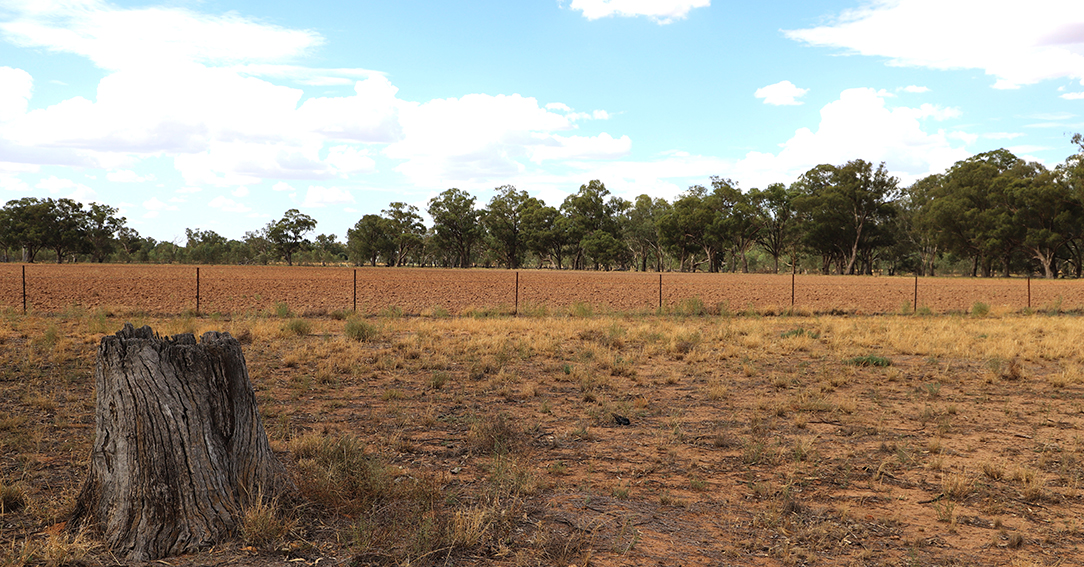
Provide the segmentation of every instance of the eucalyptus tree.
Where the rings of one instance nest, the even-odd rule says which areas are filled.
[[[48,233],[50,229],[50,218],[53,208],[51,202],[32,197],[26,197],[16,200],[8,201],[0,212],[0,240],[8,246],[22,248],[22,258],[24,262],[33,263],[38,252],[48,244]]]
[[[704,204],[704,200],[707,195],[707,189],[699,185],[694,185],[679,196],[670,209],[659,218],[658,223],[660,244],[678,259],[680,271],[694,271],[705,261],[710,262],[712,258],[706,255],[702,259],[697,256],[699,252],[712,250],[707,240],[707,230],[712,221],[713,214]]]
[[[838,272],[842,273],[846,244],[850,239],[847,229],[847,220],[840,207],[836,206],[831,202],[833,180],[837,167],[822,163],[802,174],[791,187],[797,190],[792,202],[799,216],[801,227],[801,243],[809,252],[821,256],[821,273],[828,274],[832,266],[836,266]]]
[[[311,217],[295,209],[289,209],[282,218],[269,224],[266,231],[266,237],[278,253],[282,257],[292,266],[293,255],[301,248],[304,241],[304,236],[315,229],[317,222]]]
[[[480,220],[480,213],[474,208],[476,198],[463,191],[452,187],[429,201],[428,212],[434,223],[433,245],[438,249],[449,251],[455,258],[455,262],[458,267],[465,268],[470,267],[472,251],[482,240],[484,233]]]
[[[662,241],[660,237],[659,221],[670,209],[670,204],[663,198],[653,198],[648,195],[644,194],[637,197],[633,205],[624,213],[621,224],[623,240],[633,256],[633,263],[638,266],[640,271],[647,271],[649,259],[653,259],[655,271],[662,271],[664,255]]]
[[[793,263],[800,234],[798,228],[798,217],[794,205],[794,199],[797,193],[797,188],[788,189],[783,183],[773,183],[763,190],[753,189],[750,193],[750,199],[760,217],[761,228],[756,239],[757,244],[773,258],[773,271],[779,273],[779,258],[789,252]]]
[[[607,233],[616,240],[619,234],[617,215],[628,206],[627,202],[616,197],[606,198],[611,193],[600,180],[593,180],[579,188],[578,192],[567,197],[563,202],[560,209],[562,213],[568,220],[569,239],[572,249],[573,269],[583,269],[585,256],[583,240],[589,236],[595,241],[599,237],[593,233],[600,231]]]
[[[1063,163],[1058,165],[1054,170],[1056,182],[1063,187],[1068,196],[1079,206],[1084,207],[1084,146],[1081,152],[1068,157]],[[1066,258],[1073,267],[1073,275],[1078,278],[1084,277],[1084,219],[1073,228],[1073,233],[1066,243],[1065,250]],[[1079,133],[1073,138],[1076,140]]]
[[[186,261],[193,263],[210,264],[221,264],[228,250],[228,239],[211,230],[192,229],[186,228],[185,231],[187,240],[185,248]]]
[[[510,269],[518,269],[522,264],[527,247],[524,222],[528,211],[540,205],[540,201],[511,185],[497,187],[496,193],[482,214],[482,223],[486,229],[488,244],[499,262]]]
[[[387,264],[391,265],[396,253],[396,246],[392,236],[393,230],[389,219],[373,214],[366,214],[354,226],[347,231],[347,257],[355,265],[359,266],[367,263],[375,267],[380,259],[384,259]]]
[[[877,225],[884,222],[895,213],[890,202],[898,195],[898,179],[890,175],[882,162],[875,170],[869,162],[860,159],[850,161],[840,166],[820,165],[803,174],[797,182],[800,192],[795,204],[805,217],[806,244],[823,255],[825,272],[830,261],[836,261],[840,273],[854,274],[860,251],[870,252],[877,242]]]
[[[47,212],[41,220],[45,223],[43,234],[45,247],[53,250],[58,264],[67,256],[87,252],[89,248],[86,229],[85,214],[81,204],[71,199],[65,198],[54,200],[47,197],[44,201],[47,207]]]
[[[422,248],[426,231],[422,218],[419,214],[416,206],[401,202],[394,202],[381,212],[388,221],[389,236],[394,246],[394,256],[388,263],[392,266],[402,266],[406,264],[411,253],[418,251]]]
[[[957,162],[947,171],[930,205],[933,220],[940,228],[941,242],[947,249],[972,260],[971,276],[977,276],[980,270],[984,276],[992,276],[994,261],[1002,260],[1008,269],[1009,259],[1021,240],[1021,228],[1013,223],[1012,214],[1007,204],[1007,193],[1014,170],[1025,166],[1024,162],[1007,150],[1001,149],[979,154]]]
[[[274,254],[273,245],[267,237],[268,227],[264,227],[254,231],[245,231],[242,241],[247,248],[246,259],[247,263],[256,263],[265,265],[275,259]]]
[[[714,212],[710,230],[716,247],[729,253],[730,259],[729,263],[730,271],[737,271],[739,260],[743,274],[748,272],[748,259],[746,253],[759,237],[763,224],[763,219],[757,208],[753,194],[744,194],[732,180],[713,175],[712,180],[712,193],[705,201]]]
[[[607,231],[598,229],[580,239],[580,246],[582,247],[584,256],[591,261],[596,270],[601,269],[611,270],[615,265],[623,265],[629,256],[628,251],[624,244]]]
[[[317,261],[326,266],[330,262],[335,263],[346,257],[346,248],[344,244],[339,242],[335,234],[321,234],[315,237],[314,242],[313,251],[315,252]]]
[[[101,263],[115,250],[117,242],[116,238],[119,232],[124,226],[126,221],[125,217],[118,217],[116,208],[106,205],[92,202],[85,211],[83,216],[85,235],[89,251],[94,261]]]
[[[1084,217],[1080,200],[1073,197],[1069,185],[1059,182],[1056,173],[1035,162],[1012,169],[1006,190],[1008,203],[1012,211],[1012,223],[1022,229],[1021,247],[1042,266],[1044,278],[1055,278],[1058,271],[1056,264],[1057,257],[1069,242],[1080,237]]]
[[[555,269],[562,269],[565,253],[570,243],[570,233],[569,220],[555,207],[547,206],[541,201],[535,201],[528,206],[523,216],[523,236],[527,250],[537,256],[540,268],[547,260]]]
[[[153,248],[156,243],[153,239],[145,239],[136,230],[126,226],[121,226],[116,233],[115,241],[120,250],[116,255],[126,263],[130,263],[133,259],[137,261],[145,261],[146,252]]]
[[[900,239],[906,241],[907,246],[915,257],[911,267],[921,276],[934,276],[937,259],[943,249],[943,240],[940,234],[941,228],[933,212],[934,197],[942,193],[942,186],[944,182],[944,176],[940,174],[933,174],[920,179],[903,190],[897,202],[897,212],[896,227]]]

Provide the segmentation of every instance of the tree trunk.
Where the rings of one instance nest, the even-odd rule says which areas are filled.
[[[97,528],[113,553],[130,561],[146,561],[208,548],[235,534],[247,505],[294,494],[296,489],[271,451],[259,414],[239,342],[228,334],[207,332],[197,344],[193,334],[182,334],[161,340],[147,325],[137,330],[127,323],[117,335],[104,337],[99,345],[96,372],[96,428],[88,475],[69,523],[70,530],[86,524]]]

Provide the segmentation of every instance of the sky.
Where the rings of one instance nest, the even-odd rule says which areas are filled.
[[[592,179],[600,179],[613,194],[631,200],[642,193],[672,200],[694,184],[709,185],[711,175],[731,178],[743,189],[791,182],[815,165],[861,159],[886,165],[903,187],[975,154],[1002,148],[1053,168],[1076,150],[1069,137],[1084,130],[1084,3],[1079,0],[817,0],[747,2],[715,0],[284,1],[176,0],[163,3],[86,0],[0,0],[0,202],[27,197],[70,198],[114,206],[141,235],[184,244],[186,227],[240,239],[295,208],[317,220],[316,232],[340,237],[365,214],[378,214],[393,201],[405,202],[425,213],[429,200],[453,186],[473,194],[482,209],[500,186],[512,185],[554,206]]]

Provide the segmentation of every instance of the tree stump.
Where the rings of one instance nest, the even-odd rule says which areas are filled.
[[[236,533],[246,507],[261,498],[268,499],[291,495],[296,489],[269,447],[239,342],[227,333],[205,332],[198,345],[192,333],[161,339],[147,326],[137,329],[128,323],[118,334],[102,338],[98,351],[96,370],[96,433],[86,480],[69,524],[72,529],[85,525],[96,527],[113,553],[137,562],[206,549]]]

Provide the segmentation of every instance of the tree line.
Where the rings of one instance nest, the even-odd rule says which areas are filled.
[[[451,188],[427,202],[431,226],[426,226],[417,206],[395,201],[379,213],[365,215],[349,230],[343,243],[332,233],[309,238],[317,221],[294,210],[235,241],[209,230],[187,229],[185,245],[142,237],[111,207],[94,203],[85,207],[71,200],[26,198],[9,202],[0,212],[0,260],[33,262],[39,251],[48,250],[55,261],[266,264],[274,262],[400,266],[484,267],[662,271],[778,271],[794,269],[843,274],[960,272],[981,277],[1038,271],[1046,277],[1080,277],[1084,271],[1084,142],[1079,134],[1072,139],[1082,150],[1052,169],[1021,159],[1004,149],[975,155],[904,188],[884,167],[860,159],[841,164],[815,166],[789,185],[777,183],[744,191],[728,178],[712,177],[708,185],[694,185],[671,202],[642,194],[632,202],[612,195],[601,181],[592,180],[555,207],[511,185],[499,187],[490,201],[480,208],[474,195]]]

